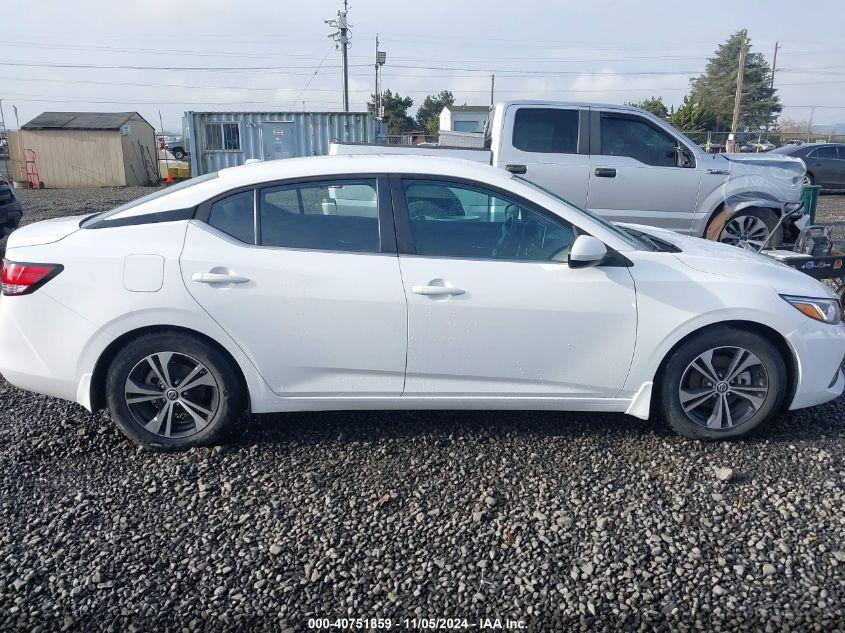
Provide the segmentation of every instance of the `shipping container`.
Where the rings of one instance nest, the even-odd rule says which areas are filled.
[[[373,142],[375,138],[375,124],[372,114],[365,112],[186,112],[184,116],[185,140],[190,153],[192,173],[198,175],[209,173],[227,167],[242,165],[249,159],[270,160],[297,157],[327,155],[331,141],[356,142]]]

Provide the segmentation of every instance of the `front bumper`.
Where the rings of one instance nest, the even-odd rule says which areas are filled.
[[[786,337],[789,344],[792,348],[797,362],[797,381],[795,393],[788,409],[793,410],[813,406],[827,402],[840,396],[845,388],[845,376],[840,368],[845,354],[845,323],[834,326],[807,319],[806,323]]]

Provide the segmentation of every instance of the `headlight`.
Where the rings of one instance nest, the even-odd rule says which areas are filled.
[[[841,319],[841,307],[838,300],[834,298],[819,298],[779,295],[786,301],[805,315],[815,320],[834,325],[840,323]]]

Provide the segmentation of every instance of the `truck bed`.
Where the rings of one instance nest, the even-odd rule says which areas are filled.
[[[331,142],[329,149],[329,155],[380,155],[403,154],[437,156],[457,158],[490,164],[492,155],[489,150],[460,148],[443,146],[423,145],[402,145],[359,143],[349,143]]]

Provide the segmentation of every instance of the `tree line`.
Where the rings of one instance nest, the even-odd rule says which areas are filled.
[[[746,52],[739,124],[739,129],[747,132],[769,130],[777,133],[777,120],[782,108],[777,92],[772,86],[772,69],[762,53],[751,51],[751,43],[746,30],[736,32],[719,46],[710,58],[703,73],[690,81],[690,90],[677,109],[667,107],[660,95],[628,104],[640,107],[666,119],[697,142],[704,142],[709,131],[727,132],[731,126],[740,46],[745,42]],[[385,120],[391,135],[412,131],[424,131],[432,136],[438,133],[440,111],[446,106],[454,105],[454,94],[447,90],[426,96],[414,117],[407,114],[414,104],[413,98],[386,89],[382,95]],[[374,95],[368,105],[369,111],[374,112]]]

